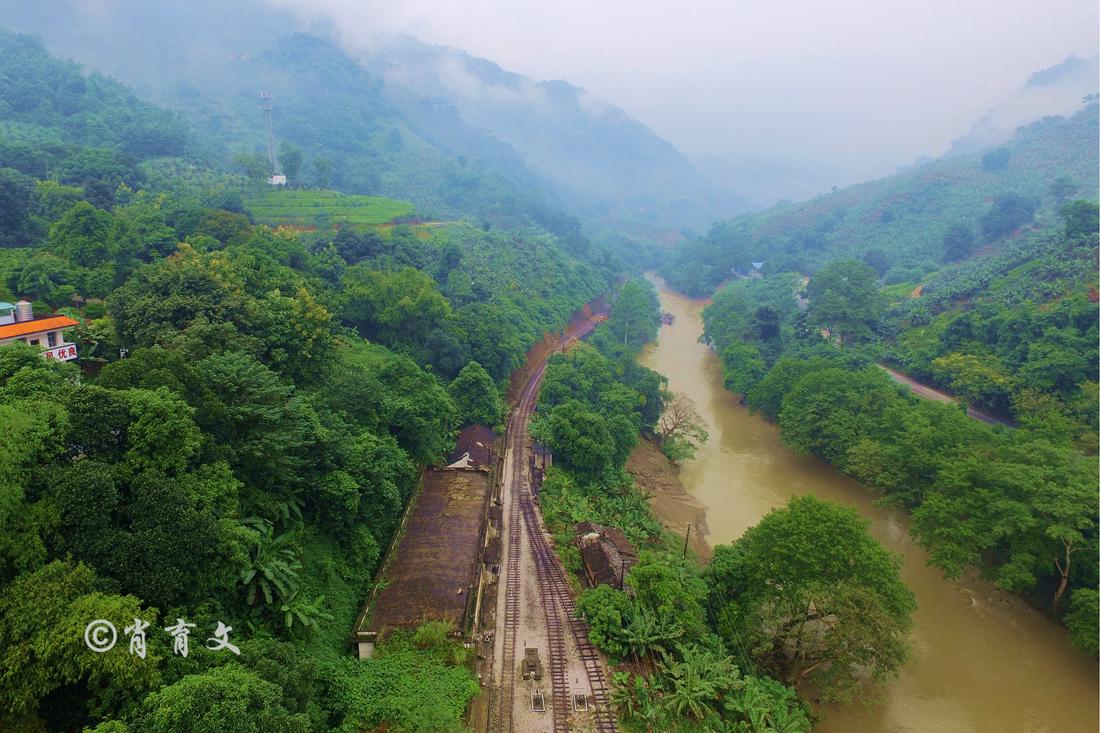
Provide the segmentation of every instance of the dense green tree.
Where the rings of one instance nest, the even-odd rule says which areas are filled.
[[[624,592],[605,584],[585,591],[578,597],[576,605],[578,613],[585,619],[589,627],[589,640],[603,651],[618,659],[626,659],[633,651],[628,643],[626,630],[632,622],[637,610],[630,597]]]
[[[291,733],[308,726],[308,719],[302,714],[290,714],[284,706],[280,689],[237,663],[230,663],[202,673],[192,674],[147,696],[135,717],[138,729],[158,733],[213,733],[230,730],[246,733]]]
[[[469,355],[470,350],[466,335],[461,330],[453,320],[446,328],[438,328],[431,332],[426,339],[423,348],[423,362],[431,367],[432,371],[444,379],[453,379],[470,360]]]
[[[44,360],[39,349],[22,343],[9,343],[0,348],[0,402],[10,402],[26,398],[33,398],[48,395],[64,395],[77,380],[78,371],[75,364]]]
[[[1007,409],[1014,386],[1014,380],[996,356],[953,353],[934,359],[931,364],[932,374],[938,382],[966,401],[1003,411]]]
[[[455,313],[455,320],[466,337],[470,356],[484,367],[493,379],[498,381],[505,379],[522,364],[526,347],[525,340],[531,338],[530,326],[522,311],[510,303],[489,302],[485,304],[468,304]]]
[[[224,245],[237,245],[245,243],[251,235],[253,230],[248,218],[244,214],[217,209],[209,209],[199,218],[191,232],[191,236],[204,237],[209,237]]]
[[[228,321],[239,324],[250,320],[252,306],[244,290],[244,283],[222,254],[202,255],[187,247],[177,255],[141,269],[113,294],[107,305],[121,341],[127,345],[154,343],[167,332],[185,328],[201,317],[210,322]]]
[[[311,487],[316,491],[312,505],[323,519],[325,528],[340,537],[351,536],[356,542],[365,543],[361,549],[369,554],[378,552],[378,547],[384,545],[392,532],[405,502],[411,495],[419,475],[416,467],[392,436],[365,432],[340,446],[336,452],[339,457],[340,468],[327,474]],[[371,538],[358,537],[355,531],[361,528],[371,532]]]
[[[344,280],[345,304],[343,313],[346,320],[357,328],[363,336],[389,346],[421,344],[432,331],[440,326],[450,315],[450,305],[437,289],[435,282],[430,276],[409,267],[393,272],[372,270],[360,265],[348,269]]]
[[[28,227],[29,223],[28,218],[32,202],[33,180],[16,170],[6,167],[0,167],[0,247],[26,246],[29,233]]]
[[[255,183],[260,183],[273,173],[271,169],[270,161],[265,156],[260,153],[242,153],[235,154],[232,161],[235,170],[248,178]]]
[[[988,172],[995,172],[1001,170],[1006,167],[1011,157],[1010,151],[1004,147],[1000,147],[984,154],[981,160],[982,168]]]
[[[1100,593],[1094,588],[1081,588],[1074,591],[1064,621],[1070,633],[1070,637],[1076,646],[1087,653],[1095,655],[1100,651],[1100,639],[1097,628],[1097,619],[1100,615]]]
[[[730,644],[743,643],[761,667],[789,683],[812,682],[826,699],[850,700],[867,684],[880,682],[894,675],[906,657],[906,640],[916,602],[899,575],[900,559],[883,549],[868,533],[868,524],[855,511],[807,496],[794,499],[784,508],[773,510],[732,545],[716,547],[715,556],[706,573],[711,607],[718,616],[720,631]]]
[[[36,214],[46,221],[52,223],[60,219],[62,215],[80,200],[83,195],[83,191],[80,187],[64,185],[54,180],[39,180],[34,183],[34,209]]]
[[[587,479],[597,479],[612,465],[613,455],[615,451],[606,419],[579,400],[571,399],[558,405],[532,426],[532,434],[552,450],[556,461],[570,470]]]
[[[213,440],[216,451],[230,462],[239,477],[253,487],[283,493],[295,488],[314,442],[314,415],[300,395],[270,369],[246,354],[231,353],[208,356],[198,366],[207,394],[206,400],[197,406],[196,420]]]
[[[1090,236],[1096,234],[1100,231],[1100,208],[1094,201],[1077,200],[1062,206],[1061,213],[1065,223],[1065,236],[1070,239]]]
[[[843,468],[847,463],[849,452],[864,436],[878,434],[883,417],[891,405],[901,399],[895,386],[882,371],[874,367],[855,372],[832,368],[812,372],[798,380],[783,399],[778,419],[784,441],[798,451],[815,453]]]
[[[954,224],[946,233],[943,238],[944,260],[949,262],[963,260],[972,253],[976,245],[974,234],[970,226],[963,224]]]
[[[632,358],[621,360],[617,366],[617,375],[619,380],[634,391],[639,397],[636,409],[643,430],[653,431],[663,410],[667,379],[659,373],[639,364]]]
[[[551,357],[540,389],[540,404],[552,407],[571,399],[578,399],[589,403],[596,409],[600,409],[600,396],[610,390],[616,383],[611,361],[598,351],[585,345],[578,345],[568,353]]]
[[[313,158],[314,180],[315,185],[319,188],[331,188],[333,181],[333,164],[331,159],[326,156],[317,156]]]
[[[333,243],[339,255],[349,264],[355,264],[364,259],[377,257],[385,251],[385,244],[380,236],[372,230],[358,232],[349,227],[341,227],[333,238]]]
[[[288,183],[293,186],[301,186],[300,175],[304,157],[300,148],[289,142],[283,141],[280,145],[278,153],[278,159],[287,178]]]
[[[991,552],[1001,560],[993,571],[998,584],[1010,590],[1031,591],[1043,574],[1057,578],[1051,603],[1056,609],[1068,587],[1075,555],[1088,548],[1089,538],[1095,536],[1097,518],[1092,497],[1095,493],[1095,463],[1070,448],[1054,446],[1044,441],[1031,440],[1001,449],[994,455],[963,457],[944,466],[922,504],[913,511],[914,531],[921,543],[930,549],[931,561],[952,577],[957,577],[967,565],[978,564]]]
[[[428,463],[440,458],[453,443],[453,433],[458,421],[456,409],[445,388],[432,376],[419,369],[413,361],[405,357],[397,357],[386,362],[378,372],[378,377],[389,389],[384,393],[381,414],[384,423],[404,450],[417,462]]]
[[[1038,202],[1031,198],[1014,193],[1002,193],[995,198],[991,209],[982,216],[980,220],[981,231],[986,241],[992,241],[1012,232],[1021,226],[1031,221],[1038,206]]]
[[[927,488],[932,485],[943,466],[959,457],[976,444],[993,443],[992,431],[989,427],[968,417],[954,406],[930,401],[911,405],[901,401],[891,406],[884,422],[898,427],[897,431],[881,431],[864,436],[849,450],[845,470],[857,478],[885,492],[892,500],[911,507],[921,503]]]
[[[502,422],[504,411],[504,405],[499,392],[491,377],[479,363],[472,361],[465,366],[448,386],[448,390],[458,410],[459,418],[463,425],[479,423],[489,427],[495,427]]]
[[[1032,342],[1028,347],[1026,361],[1019,367],[1019,378],[1022,384],[1040,391],[1068,396],[1076,392],[1080,384],[1095,375],[1094,361],[1084,340],[1065,333],[1050,333],[1046,339]]]
[[[660,618],[665,626],[679,628],[687,638],[698,638],[707,630],[704,602],[708,591],[696,565],[680,561],[679,557],[673,557],[643,552],[639,562],[627,573],[627,582],[634,591],[638,604]]]
[[[87,460],[56,471],[49,476],[48,496],[62,506],[55,536],[50,538],[52,548],[93,564],[124,589],[164,608],[189,601],[198,602],[233,588],[237,568],[244,560],[244,540],[232,518],[236,511],[237,485],[226,467],[215,465],[172,477],[150,471],[131,477],[126,466],[106,464]],[[83,498],[94,496],[100,504],[102,513],[81,503]]]
[[[388,654],[379,655],[365,664],[353,659],[343,659],[339,672],[332,681],[335,696],[343,715],[343,723],[335,729],[340,733],[354,733],[365,726],[376,727],[386,725],[394,730],[415,733],[461,730],[464,713],[469,701],[479,693],[478,682],[465,666],[454,664],[456,653],[448,650],[445,655],[431,649],[418,649],[415,644],[405,644],[398,642]]]
[[[29,258],[21,268],[13,270],[9,279],[9,285],[12,291],[33,300],[44,301],[52,305],[68,305],[75,293],[74,288],[68,286],[75,282],[73,269],[66,260],[48,253],[42,253]]]
[[[772,419],[778,418],[784,398],[802,377],[815,371],[833,366],[841,367],[837,360],[820,357],[813,357],[801,359],[790,357],[782,357],[772,367],[748,392],[746,396],[750,407]]]
[[[658,299],[654,287],[647,281],[635,278],[627,281],[620,289],[613,304],[609,326],[617,342],[632,350],[637,349],[655,338],[659,327]]]
[[[757,347],[751,344],[742,342],[733,342],[722,351],[723,375],[726,388],[743,396],[747,394],[767,373],[767,367]]]
[[[883,304],[877,288],[877,276],[874,270],[864,263],[854,260],[841,260],[829,264],[813,276],[807,289],[809,299],[808,320],[814,327],[827,330],[842,343],[865,341],[870,337],[882,314]]]
[[[1067,200],[1079,187],[1069,176],[1062,175],[1055,179],[1050,185],[1049,190],[1056,203],[1061,204]]]
[[[92,267],[106,262],[110,255],[110,242],[114,221],[110,213],[97,208],[85,202],[79,202],[65,213],[50,229],[49,243],[52,250],[63,255],[77,265]]]
[[[59,456],[63,449],[61,434],[67,416],[64,411],[52,403],[22,401],[12,404],[0,404],[0,445],[3,449],[0,453],[0,527],[4,526],[21,505],[32,468],[49,462]]]
[[[143,608],[136,597],[105,594],[92,570],[81,564],[56,561],[23,575],[0,591],[0,683],[0,724],[26,714],[49,713],[39,708],[40,700],[47,695],[84,711],[93,718],[108,717],[138,700],[159,682],[158,649],[150,644],[146,659],[126,653],[123,629],[137,617],[155,626],[158,616],[154,609]],[[112,653],[92,654],[84,645],[85,627],[94,619],[105,619],[115,626],[122,649]]]

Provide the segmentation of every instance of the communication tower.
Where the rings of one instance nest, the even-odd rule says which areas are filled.
[[[272,117],[273,103],[275,98],[272,92],[261,90],[260,95],[262,103],[262,109],[265,113],[267,128],[269,161],[271,170],[271,177],[270,182],[274,184],[280,176],[278,164],[275,152],[273,130]],[[285,184],[285,178],[280,182]]]

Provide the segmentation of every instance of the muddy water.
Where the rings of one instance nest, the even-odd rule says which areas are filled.
[[[1018,600],[975,578],[958,583],[945,580],[939,571],[926,566],[927,555],[909,536],[904,512],[875,507],[871,491],[816,459],[797,455],[781,444],[776,427],[747,411],[722,386],[720,363],[712,351],[697,342],[702,330],[700,304],[661,290],[662,307],[675,315],[675,324],[661,328],[659,342],[642,353],[641,362],[667,376],[672,390],[689,395],[707,424],[711,440],[681,473],[684,485],[706,505],[711,544],[730,542],[770,510],[796,495],[809,494],[853,506],[872,522],[872,531],[883,544],[904,557],[903,577],[918,599],[911,658],[899,679],[890,686],[883,703],[874,707],[821,708],[822,721],[815,730],[830,733],[925,732],[946,733],[1094,733],[1098,730],[1097,663],[1073,649],[1062,629]]]

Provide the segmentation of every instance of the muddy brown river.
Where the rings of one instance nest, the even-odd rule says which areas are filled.
[[[1073,649],[1064,630],[1016,598],[977,578],[954,583],[926,564],[927,555],[909,535],[905,512],[875,507],[873,492],[814,458],[796,454],[782,444],[776,427],[745,409],[722,385],[720,361],[710,349],[699,343],[702,304],[661,289],[662,308],[675,315],[675,324],[661,327],[659,342],[643,351],[641,362],[667,376],[671,390],[688,394],[706,423],[711,439],[682,471],[683,484],[706,505],[711,544],[733,541],[766,513],[796,495],[809,494],[852,506],[872,522],[872,531],[879,541],[905,559],[901,574],[917,598],[911,657],[899,678],[890,685],[882,703],[868,708],[859,703],[847,708],[822,707],[816,712],[823,718],[815,730],[827,733],[1010,733],[1096,733],[1099,727],[1097,661]]]

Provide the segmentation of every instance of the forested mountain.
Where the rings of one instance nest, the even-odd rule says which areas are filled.
[[[229,167],[235,155],[262,153],[267,143],[258,94],[261,89],[275,93],[275,136],[303,151],[303,163],[294,172],[303,183],[410,200],[424,212],[441,216],[467,215],[509,224],[522,218],[555,227],[561,208],[643,238],[658,238],[662,229],[701,228],[747,207],[700,174],[674,147],[620,110],[563,81],[534,82],[454,50],[428,46],[408,39],[361,51],[361,61],[347,54],[327,28],[305,33],[299,20],[254,0],[228,8],[214,2],[145,4],[132,0],[111,0],[91,6],[71,0],[51,0],[31,7],[11,0],[0,3],[10,28],[41,34],[51,49],[132,83],[141,95],[184,114],[196,134],[189,153],[214,167]],[[456,71],[472,83],[457,86],[443,68]],[[52,21],[57,16],[73,19],[62,28]]]
[[[1058,208],[1072,198],[1094,199],[1097,194],[1098,141],[1096,133],[1100,106],[1092,102],[1069,118],[1050,117],[1023,128],[1000,148],[932,162],[898,175],[840,190],[802,203],[783,205],[714,225],[708,235],[678,248],[662,272],[673,286],[695,295],[706,295],[736,271],[747,275],[751,262],[763,262],[763,272],[801,271],[809,274],[837,256],[864,259],[889,283],[916,281],[944,263],[998,251],[1029,231],[1061,227]]]
[[[564,80],[538,81],[504,70],[493,62],[454,49],[423,44],[407,36],[382,40],[377,48],[365,51],[368,67],[387,83],[386,87],[451,100],[468,123],[487,130],[519,151],[536,170],[550,179],[570,204],[591,218],[611,217],[673,227],[705,228],[715,219],[750,208],[747,202],[725,192],[704,176],[677,149],[621,110]]]

